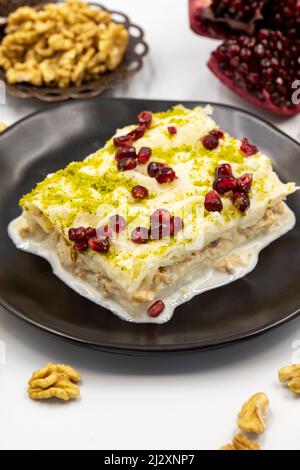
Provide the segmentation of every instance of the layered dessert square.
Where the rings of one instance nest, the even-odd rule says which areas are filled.
[[[272,168],[271,160],[246,138],[236,139],[218,127],[212,118],[210,107],[189,109],[179,105],[167,111],[154,114],[143,110],[137,117],[136,123],[118,130],[102,149],[82,161],[70,163],[66,168],[49,175],[19,202],[23,209],[22,215],[10,224],[9,233],[19,248],[35,253],[49,260],[55,273],[74,290],[129,321],[162,323],[170,319],[176,306],[209,289],[228,283],[245,275],[255,267],[261,249],[293,227],[296,218],[284,202],[287,196],[296,190],[295,183],[282,183]]]

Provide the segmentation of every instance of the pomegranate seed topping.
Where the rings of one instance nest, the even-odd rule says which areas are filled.
[[[222,195],[230,191],[234,191],[236,189],[237,185],[237,179],[232,176],[219,176],[215,181],[213,185],[213,189]]]
[[[149,231],[149,235],[151,239],[157,240],[171,236],[170,235],[170,221],[167,223],[153,223],[151,224],[151,228]]]
[[[156,177],[161,169],[164,168],[164,164],[156,162],[151,162],[148,166],[148,173],[150,177]]]
[[[132,147],[123,147],[118,150],[115,156],[115,160],[118,162],[123,158],[128,158],[130,157],[137,158],[136,152],[135,148],[131,146]]]
[[[158,173],[155,178],[156,178],[157,182],[161,184],[173,182],[176,177],[176,174],[174,170],[172,168],[168,167],[162,167],[158,172]]]
[[[103,226],[99,227],[96,232],[98,233],[96,235],[100,238],[111,238],[112,236],[112,231],[107,224]]]
[[[151,216],[150,219],[151,224],[158,224],[156,223],[163,224],[170,224],[170,222],[171,216],[169,211],[165,209],[161,208],[159,208],[154,211]]]
[[[134,139],[128,135],[123,135],[125,136],[121,136],[114,138],[114,145],[118,147],[127,147],[132,145],[132,140]]]
[[[134,199],[141,200],[145,199],[149,194],[148,189],[143,186],[138,185],[133,187],[131,193]]]
[[[85,236],[86,240],[90,240],[89,239],[94,237],[97,236],[97,232],[96,229],[89,227],[87,228],[86,228],[85,232]]]
[[[211,131],[210,134],[211,135],[215,137],[219,140],[224,138],[224,132],[218,129],[215,129]]]
[[[126,158],[122,158],[118,163],[118,170],[121,171],[126,171],[135,169],[137,165],[137,161],[136,158],[130,157],[124,157]]]
[[[107,238],[102,238],[95,236],[97,237],[92,238],[88,241],[88,245],[91,250],[98,252],[106,253],[109,251],[110,247],[109,239]]]
[[[148,128],[151,126],[152,118],[152,113],[149,111],[142,111],[138,116],[138,123],[142,126],[144,126]]]
[[[244,138],[242,141],[241,147],[240,148],[248,157],[257,154],[259,151],[257,147],[258,146],[252,145],[250,144],[247,138]]]
[[[175,126],[168,126],[168,128],[167,128],[170,135],[176,135],[177,133],[177,127]]]
[[[77,242],[83,241],[85,240],[86,230],[84,227],[79,227],[77,228],[73,228],[69,229],[68,233],[69,239],[70,241]]]
[[[205,199],[204,205],[206,210],[210,212],[221,212],[223,208],[223,204],[221,199],[217,191],[213,190],[212,190],[206,194]]]
[[[147,228],[143,227],[138,227],[134,229],[131,234],[131,240],[135,243],[140,244],[144,244],[148,242],[149,240],[149,232]]]
[[[142,147],[139,152],[137,157],[140,164],[144,164],[148,162],[151,157],[152,153],[152,152],[151,148],[147,147]]]
[[[252,174],[248,173],[245,173],[237,179],[237,191],[245,193],[249,193],[250,192],[253,180],[253,178]]]
[[[127,134],[131,139],[135,141],[143,137],[145,133],[145,127],[143,126],[139,126],[132,131]]]
[[[162,313],[165,308],[165,305],[163,301],[161,300],[156,300],[148,309],[148,315],[153,318],[157,317]]]
[[[171,236],[175,236],[183,229],[184,225],[182,218],[177,216],[172,216],[170,220],[170,232]]]
[[[113,232],[118,233],[119,233],[125,230],[127,225],[126,222],[126,220],[121,216],[117,214],[115,215],[110,217],[109,220],[109,227]]]
[[[230,164],[225,163],[218,166],[216,172],[217,177],[220,176],[232,176],[232,169]]]
[[[209,134],[200,139],[204,147],[209,150],[213,150],[217,148],[219,145],[219,139],[213,135]]]
[[[85,251],[87,249],[88,245],[86,241],[80,241],[75,243],[75,247],[76,251],[81,252]]]
[[[250,200],[248,195],[244,193],[240,192],[235,192],[232,196],[232,201],[233,203],[240,212],[244,213],[250,206]]]

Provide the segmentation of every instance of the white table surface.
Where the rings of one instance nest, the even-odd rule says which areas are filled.
[[[6,361],[0,365],[0,449],[215,449],[229,441],[236,430],[235,418],[241,404],[253,393],[264,390],[270,398],[271,412],[267,431],[260,440],[264,449],[299,449],[300,409],[296,399],[277,382],[277,371],[280,366],[300,358],[295,341],[300,340],[300,318],[259,338],[217,351],[190,354],[174,357],[126,357],[87,350],[52,337],[20,321],[1,309],[0,314],[0,358],[1,363],[1,345],[6,344]],[[205,64],[211,50],[216,47],[216,42],[197,36],[191,32],[188,25],[187,0],[158,0],[151,2],[136,0],[109,0],[108,6],[128,13],[133,20],[145,28],[151,51],[144,68],[129,84],[115,92],[115,96],[183,100],[208,100],[232,104],[253,111],[269,120],[296,139],[300,139],[299,117],[285,120],[257,111],[223,87],[209,72]],[[68,404],[41,403],[33,402],[26,395],[26,383],[32,372],[49,361],[74,364],[80,371],[83,378],[81,399]],[[35,101],[21,101],[8,97],[6,105],[0,105],[0,120],[10,124],[45,105]]]

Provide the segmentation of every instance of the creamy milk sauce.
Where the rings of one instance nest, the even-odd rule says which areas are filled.
[[[22,250],[39,256],[47,260],[50,264],[54,273],[58,277],[71,288],[79,294],[93,302],[111,311],[124,320],[140,323],[163,323],[169,320],[172,316],[176,307],[190,300],[195,296],[215,288],[223,286],[243,277],[249,273],[256,267],[261,250],[293,228],[295,224],[295,214],[286,206],[285,212],[281,219],[268,233],[248,242],[231,253],[246,253],[250,254],[249,261],[246,266],[237,268],[235,274],[231,274],[220,272],[210,268],[207,269],[199,275],[195,272],[192,281],[182,285],[182,289],[177,289],[161,299],[167,304],[164,312],[157,318],[153,319],[148,316],[146,311],[141,313],[138,318],[133,317],[126,309],[113,300],[109,300],[103,297],[100,291],[74,275],[62,267],[59,259],[53,247],[49,246],[49,243],[38,238],[34,239],[25,239],[20,236],[19,231],[23,224],[21,216],[11,222],[8,228],[9,235],[17,247]],[[141,310],[145,307],[141,306]]]

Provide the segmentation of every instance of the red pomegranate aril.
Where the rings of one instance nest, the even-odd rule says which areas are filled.
[[[79,227],[77,228],[70,228],[68,232],[68,236],[70,241],[76,242],[80,242],[85,240],[86,233],[86,229],[83,227]]]
[[[125,219],[121,216],[117,214],[112,216],[109,219],[109,227],[113,232],[118,233],[123,232],[126,228],[127,224]]]
[[[148,189],[143,186],[139,185],[133,187],[131,193],[134,199],[141,200],[142,200],[148,197],[149,194]]]
[[[127,171],[135,169],[137,165],[137,161],[136,158],[132,157],[124,157],[126,158],[122,158],[118,163],[118,170],[121,171]]]
[[[206,194],[204,203],[205,209],[209,212],[221,212],[223,208],[223,204],[221,199],[220,196],[217,191],[213,190],[212,190]]]
[[[152,152],[151,148],[147,147],[142,147],[139,152],[137,157],[140,164],[144,164],[148,162],[151,157],[152,153]]]
[[[247,138],[244,138],[242,141],[240,149],[245,153],[245,155],[249,157],[254,155],[258,153],[259,151],[257,146],[250,144]]]
[[[232,195],[232,199],[231,197],[233,203],[239,211],[243,213],[247,211],[247,210],[250,206],[250,200],[248,195],[244,193],[240,192],[236,192]]]
[[[175,126],[168,126],[168,128],[167,129],[170,135],[176,135],[177,133],[177,127]]]
[[[149,240],[149,230],[145,227],[138,227],[134,229],[131,234],[131,240],[135,243],[140,244],[144,244],[148,242]]]
[[[219,176],[215,181],[213,185],[213,189],[218,193],[222,195],[230,191],[232,191],[236,190],[237,184],[237,179],[232,176]]]
[[[218,129],[215,129],[211,131],[210,134],[211,135],[215,137],[219,140],[224,138],[224,132]]]
[[[211,151],[212,150],[216,149],[219,145],[219,139],[213,135],[209,134],[201,138],[201,141],[203,145],[206,149]]]
[[[118,147],[127,147],[132,145],[132,140],[134,139],[128,135],[122,135],[124,136],[115,137],[113,141],[115,146]]]
[[[250,192],[253,180],[253,175],[249,173],[246,173],[237,178],[237,191],[245,193],[249,193]]]
[[[136,151],[136,149],[135,148],[131,146],[132,147],[123,147],[118,150],[115,155],[115,159],[118,163],[122,158],[128,158],[130,157],[137,158]]]
[[[148,175],[151,177],[156,177],[159,172],[164,166],[164,164],[156,162],[151,162],[148,166],[147,172],[148,170]]]
[[[93,227],[89,227],[87,228],[86,228],[85,232],[85,236],[86,240],[90,240],[89,239],[94,237],[97,236],[97,232],[96,229],[92,228]]]
[[[74,246],[75,246],[76,251],[81,252],[85,251],[87,249],[88,245],[89,244],[85,241],[78,241],[80,242],[76,242]]]
[[[172,216],[170,220],[170,235],[172,236],[176,236],[182,229],[183,231],[184,223],[181,217],[177,216]]]
[[[164,310],[165,309],[165,305],[163,301],[161,300],[156,300],[148,309],[148,314],[150,317],[155,318],[159,316]]]
[[[109,251],[110,247],[109,239],[107,238],[103,238],[99,237],[95,236],[97,237],[92,238],[88,241],[88,245],[90,249],[97,252],[106,253]]]
[[[155,223],[164,224],[170,224],[170,221],[171,217],[170,213],[167,209],[159,208],[154,211],[151,216],[150,219],[151,224],[157,224]]]
[[[99,227],[96,232],[96,235],[101,238],[111,238],[113,233],[111,229],[110,229],[108,225],[104,225]]]
[[[226,163],[219,165],[216,170],[216,175],[219,176],[232,176],[232,168],[230,164]]]
[[[144,126],[138,126],[132,131],[128,133],[128,135],[131,139],[135,141],[143,137],[146,131]]]
[[[143,111],[139,113],[138,118],[138,123],[142,126],[146,126],[144,127],[150,128],[152,120],[152,112],[148,111]]]
[[[164,238],[170,237],[170,221],[167,223],[152,223],[149,232],[150,239],[157,240]]]
[[[156,178],[157,182],[161,184],[168,183],[169,183],[175,180],[176,178],[176,174],[174,170],[172,168],[168,167],[162,167],[158,172],[158,173],[155,178]]]

